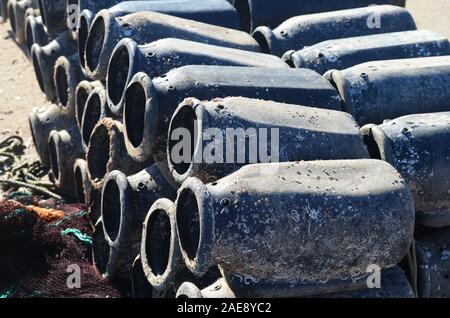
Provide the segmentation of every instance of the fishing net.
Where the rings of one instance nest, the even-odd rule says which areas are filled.
[[[93,298],[120,297],[120,293],[109,281],[104,279],[93,269],[91,257],[92,231],[85,207],[78,204],[74,205],[58,204],[51,200],[37,202],[37,205],[26,205],[12,200],[0,201],[0,298],[32,298],[37,297],[48,298]]]

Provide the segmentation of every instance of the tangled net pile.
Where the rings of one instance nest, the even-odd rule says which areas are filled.
[[[0,298],[15,298],[60,297],[94,298],[119,297],[120,293],[93,268],[91,259],[92,229],[85,207],[80,204],[65,204],[60,195],[56,193],[53,184],[46,180],[47,172],[38,161],[30,163],[22,159],[25,147],[22,137],[13,135],[0,141],[0,193],[5,199],[0,204]],[[82,280],[79,285],[73,284],[73,288],[67,288],[72,274],[79,270]]]
[[[91,298],[120,297],[119,292],[106,280],[102,279],[101,275],[95,271],[91,264],[90,250],[92,229],[82,205],[57,205],[51,209],[52,200],[41,202],[41,206],[47,204],[48,208],[42,208],[35,206],[26,206],[14,200],[0,201],[0,266],[0,298],[66,297]],[[80,269],[82,279],[81,288],[68,288],[71,272],[67,270],[74,267]]]

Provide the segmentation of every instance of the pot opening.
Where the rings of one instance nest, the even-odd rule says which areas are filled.
[[[253,33],[254,40],[255,39],[260,46],[262,54],[263,53],[270,54],[270,47],[266,37],[265,37],[263,33],[258,30]]]
[[[40,89],[44,92],[45,91],[44,84],[41,71],[39,60],[39,58],[36,53],[37,50],[34,50],[32,55],[33,65]],[[37,49],[40,50],[40,49],[41,48]]]
[[[107,167],[109,160],[111,143],[108,128],[103,125],[99,125],[94,131],[89,141],[89,148],[87,156],[88,166],[89,171],[92,179],[98,181],[102,180],[105,176],[107,172]]]
[[[185,188],[180,195],[179,202],[176,209],[177,224],[180,242],[181,246],[186,253],[190,260],[195,260],[199,246],[200,238],[200,218],[199,209],[196,197],[193,191]]]
[[[199,133],[197,124],[198,120],[194,108],[190,105],[186,105],[178,110],[172,119],[171,126],[169,133],[169,159],[172,166],[179,175],[183,175],[190,169],[192,161],[194,157],[195,149],[197,142],[196,138]],[[174,140],[173,135],[174,130],[183,129],[180,140]],[[189,161],[187,162],[184,158],[188,158],[184,153],[184,151],[189,151]],[[180,152],[180,142],[183,147]],[[185,140],[188,136],[189,140]]]
[[[57,147],[54,137],[50,138],[48,148],[49,146],[49,154],[50,158],[51,170],[55,179],[58,180],[60,175],[59,167],[59,163]]]
[[[106,184],[103,191],[102,206],[102,218],[106,232],[111,240],[114,241],[117,239],[119,232],[121,220],[121,193],[119,187],[114,179],[110,179]]]
[[[58,64],[56,68],[55,78],[56,82],[55,84],[59,102],[63,107],[66,107],[68,102],[68,91],[69,89],[68,78],[64,64]]]
[[[127,133],[127,137],[133,146],[133,147],[137,148],[143,142],[144,134],[145,119],[146,99],[146,94],[144,89],[139,82],[134,82],[126,91],[124,109],[124,118],[125,128]]]
[[[110,99],[115,105],[119,104],[125,91],[128,80],[130,69],[130,56],[126,45],[123,45],[116,50],[111,58],[108,68],[108,80],[107,78],[108,94]]]
[[[382,158],[380,150],[378,145],[373,136],[365,135],[364,134],[363,139],[365,144],[369,152],[369,154],[372,159],[376,159],[381,160]]]
[[[26,49],[29,55],[31,55],[31,48],[34,43],[34,37],[32,25],[32,22],[31,22],[34,18],[35,17],[31,17],[26,20],[25,39]]]
[[[84,56],[86,46],[86,42],[88,38],[89,28],[89,24],[85,16],[81,15],[79,20],[78,39],[78,48],[80,63],[83,68],[85,67],[85,54]]]
[[[77,90],[76,97],[76,111],[77,121],[81,127],[81,124],[83,119],[83,115],[86,103],[89,96],[89,94],[87,88],[83,86],[79,86]]]
[[[155,210],[150,217],[147,226],[146,245],[145,245],[147,257],[149,261],[149,265],[154,275],[156,276],[164,274],[167,268],[169,260],[171,243],[171,227],[170,220],[166,212],[162,210]]]
[[[292,59],[292,58],[289,57],[288,59],[283,59],[285,63],[291,67],[292,68],[296,68],[296,67]]]
[[[101,16],[95,20],[90,30],[85,49],[86,57],[85,55],[87,67],[92,71],[95,71],[99,63],[100,57],[103,47],[105,36],[105,24],[104,20]]]
[[[100,97],[97,93],[93,93],[86,103],[85,106],[83,117],[81,131],[82,129],[82,137],[85,144],[87,145],[89,144],[89,140],[95,127],[101,118],[101,101]]]
[[[249,2],[249,0],[234,0],[234,5],[240,17],[241,29],[246,32],[249,33],[252,31],[251,14]]]

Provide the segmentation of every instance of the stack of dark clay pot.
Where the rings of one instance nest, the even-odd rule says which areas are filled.
[[[63,195],[88,205],[95,232],[93,243],[94,264],[106,279],[130,283],[134,297],[351,297],[368,298],[449,297],[450,181],[450,47],[448,39],[434,32],[416,29],[415,22],[401,1],[347,0],[332,1],[210,0],[75,1],[67,0],[1,0],[1,12],[4,22],[9,18],[17,42],[26,44],[40,87],[54,106],[34,109],[28,117],[39,157]]]

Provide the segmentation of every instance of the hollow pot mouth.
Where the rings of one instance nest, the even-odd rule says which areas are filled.
[[[198,275],[204,275],[212,265],[212,254],[214,233],[213,200],[208,190],[206,185],[196,178],[188,178],[179,190],[176,202],[176,215],[177,233],[179,238],[181,253],[185,263],[189,270]]]
[[[167,199],[162,199],[155,201],[145,219],[143,229],[141,248],[141,257],[143,269],[148,280],[154,288],[162,287],[168,287],[173,281],[179,267],[180,255],[176,226],[175,205],[173,202]]]

